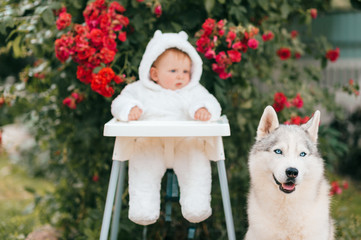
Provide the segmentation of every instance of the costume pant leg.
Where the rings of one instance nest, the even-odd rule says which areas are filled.
[[[139,138],[136,143],[133,156],[129,161],[129,219],[138,224],[147,225],[156,222],[159,217],[160,207],[160,196],[161,180],[166,170],[163,158],[163,149],[162,142],[156,138]]]
[[[211,167],[210,162],[207,158],[204,150],[205,144],[203,140],[198,138],[185,138],[176,144],[175,151],[175,155],[174,170],[178,178],[180,189],[180,202],[183,216],[189,221],[194,223],[202,221],[208,218],[212,212],[210,203],[211,201]]]

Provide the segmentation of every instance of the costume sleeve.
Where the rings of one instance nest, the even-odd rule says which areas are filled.
[[[211,116],[211,121],[216,120],[218,120],[221,114],[221,107],[219,103],[215,97],[211,94],[208,91],[208,90],[201,85],[200,85],[196,87],[190,92],[191,94],[191,105],[189,108],[189,113],[192,119],[194,119],[195,112],[199,109],[203,107],[207,109],[210,112]]]
[[[123,90],[120,95],[119,95],[112,101],[111,108],[111,110],[112,116],[121,121],[128,121],[128,116],[130,111],[133,107],[137,106],[141,109],[143,109],[143,104],[138,100],[138,96],[140,91],[141,83],[140,85],[138,81],[133,83],[126,86]]]

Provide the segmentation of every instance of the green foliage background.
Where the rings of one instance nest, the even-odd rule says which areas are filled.
[[[54,11],[65,5],[76,23],[83,23],[82,12],[88,2],[84,0],[18,0],[14,1],[7,0],[0,2],[0,49],[2,65],[0,72],[0,95],[5,98],[6,104],[0,107],[0,125],[8,123],[16,118],[32,125],[38,144],[24,159],[31,174],[46,176],[56,184],[55,192],[41,198],[38,203],[43,212],[43,220],[60,228],[63,232],[64,239],[97,239],[99,235],[110,171],[112,150],[114,139],[102,137],[103,125],[111,119],[110,108],[111,99],[104,98],[76,79],[76,65],[69,61],[62,65],[55,57],[54,42],[62,33],[56,29]],[[259,48],[242,56],[242,61],[233,68],[233,78],[223,81],[212,71],[210,61],[204,58],[204,73],[201,81],[218,99],[230,121],[232,136],[224,139],[227,160],[226,162],[236,234],[240,240],[247,228],[246,199],[248,188],[248,175],[247,162],[248,152],[255,136],[256,127],[265,106],[273,104],[273,93],[284,92],[289,99],[300,93],[305,103],[303,109],[288,109],[279,114],[282,122],[295,115],[310,116],[318,106],[322,106],[338,118],[342,117],[341,111],[335,104],[331,93],[319,87],[321,69],[328,63],[323,54],[332,47],[325,39],[315,39],[307,34],[312,20],[307,9],[316,7],[320,14],[328,9],[330,1],[320,0],[312,1],[290,0],[205,0],[201,1],[185,0],[147,0],[141,3],[134,0],[121,0],[126,9],[125,15],[130,19],[127,41],[118,46],[118,63],[112,66],[115,72],[137,77],[137,69],[146,45],[157,28],[165,32],[185,31],[189,34],[191,42],[195,43],[194,35],[208,17],[227,20],[229,24],[246,26],[251,23],[260,28],[261,33],[271,29],[276,38],[268,44],[261,44]],[[198,239],[226,239],[225,223],[216,168],[214,168],[212,198],[213,216],[198,226],[197,235]],[[171,224],[165,223],[163,217],[155,224],[148,228],[148,239],[185,239],[188,223],[181,217],[179,209],[175,205],[175,217]],[[338,158],[346,152],[346,146],[339,141],[339,131],[324,125],[320,131],[320,147],[329,169],[333,170]],[[123,196],[124,207],[122,212],[121,231],[118,239],[140,239],[143,231],[141,227],[130,222],[127,218],[127,191]],[[319,60],[321,64],[303,67],[294,58],[282,62],[275,53],[283,45],[299,51],[304,55]],[[73,110],[63,106],[62,101],[74,90],[84,93],[86,98]],[[295,25],[300,26],[300,34],[311,40],[304,44],[299,38],[291,40],[290,33]],[[163,13],[158,19],[154,14],[152,8],[156,2],[161,2]],[[34,77],[35,73],[45,73],[45,79]],[[13,81],[9,81],[8,75],[15,76]],[[93,176],[99,176],[99,181],[94,181]],[[124,84],[117,89],[119,93]],[[40,60],[40,65],[33,64]],[[259,22],[267,17],[267,21]]]

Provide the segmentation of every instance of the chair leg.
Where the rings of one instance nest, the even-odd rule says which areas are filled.
[[[112,166],[112,168],[109,182],[107,195],[105,207],[102,224],[100,238],[100,240],[107,240],[108,236],[113,205],[116,187],[118,179],[121,162],[119,161],[114,160]]]
[[[113,213],[111,230],[110,239],[113,240],[117,240],[119,227],[119,223],[122,205],[122,196],[124,188],[124,180],[125,174],[126,162],[125,161],[121,161],[120,163],[120,167],[118,180],[116,193],[115,202],[114,207],[115,205],[114,213]]]
[[[225,161],[223,160],[219,160],[218,162],[217,160],[217,165],[220,183],[221,188],[222,198],[225,215],[227,228],[228,238],[230,240],[236,240],[234,225],[233,219],[229,194],[228,183],[226,173],[225,165]]]
[[[179,194],[177,177],[174,172],[173,169],[167,169],[166,173],[167,177],[167,184],[165,202],[165,221],[167,222],[171,222],[172,208],[172,203],[174,202],[178,202],[179,200]]]

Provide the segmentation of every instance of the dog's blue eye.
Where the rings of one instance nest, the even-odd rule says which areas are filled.
[[[300,155],[301,157],[305,157],[307,154],[305,152],[301,152]]]
[[[282,154],[282,150],[278,149],[276,149],[273,151],[277,154]]]

